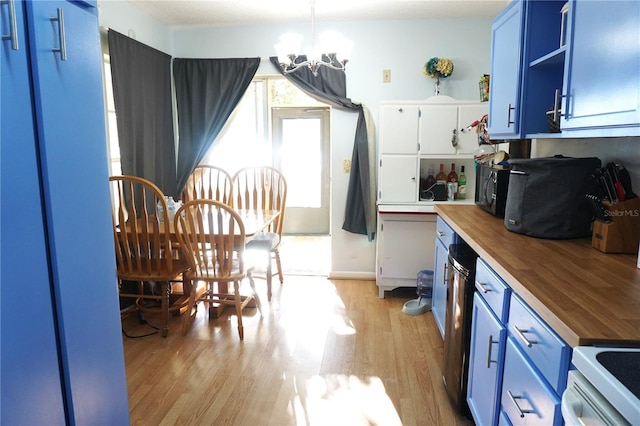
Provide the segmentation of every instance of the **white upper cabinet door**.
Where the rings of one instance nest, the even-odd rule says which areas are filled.
[[[380,112],[380,133],[379,137],[380,149],[380,154],[418,154],[418,129],[419,107],[416,105],[386,105],[381,107]]]
[[[466,130],[469,125],[475,121],[481,119],[488,111],[488,103],[481,103],[483,104],[471,105],[462,105],[459,107],[458,120],[458,133],[457,154],[462,155],[472,155],[478,144],[478,139],[477,126],[468,131]]]
[[[440,105],[422,105],[420,108],[421,113],[420,120],[420,131],[419,135],[420,145],[420,154],[427,155],[455,155],[457,151],[454,143],[457,139],[458,127],[458,105]]]

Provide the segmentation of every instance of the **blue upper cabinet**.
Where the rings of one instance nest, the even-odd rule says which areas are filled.
[[[505,138],[519,138],[519,131],[520,121],[517,116],[520,112],[519,99],[521,65],[523,16],[525,4],[515,0],[495,19],[492,28],[492,51],[489,114],[489,132],[494,139]]]
[[[514,0],[494,21],[492,31],[492,54],[489,117],[489,131],[493,139],[629,136],[640,135],[640,16],[640,1],[591,1],[587,0],[551,1]]]
[[[584,130],[596,131],[600,136],[623,136],[640,135],[640,1],[573,1],[570,8],[569,29],[571,36],[568,46],[564,81],[563,118],[561,124],[562,130],[568,130],[569,135],[587,134]]]

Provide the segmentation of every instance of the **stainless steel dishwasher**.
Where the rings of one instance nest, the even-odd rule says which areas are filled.
[[[467,244],[454,244],[449,247],[449,274],[447,286],[447,306],[445,322],[443,373],[443,380],[448,395],[454,407],[462,414],[469,417],[470,413],[466,399],[471,329],[471,321],[473,301],[473,294],[475,290],[475,268],[477,255]]]

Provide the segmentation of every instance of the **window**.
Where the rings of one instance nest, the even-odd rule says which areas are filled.
[[[251,84],[222,131],[200,164],[221,166],[232,174],[240,168],[245,167],[267,165],[276,165],[278,161],[274,161],[274,157],[279,155],[272,150],[272,133],[271,114],[272,108],[281,107],[299,107],[303,106],[312,107],[327,106],[318,102],[301,91],[281,76],[255,78]]]

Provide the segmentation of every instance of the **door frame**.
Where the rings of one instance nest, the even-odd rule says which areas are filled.
[[[280,146],[282,138],[282,121],[288,119],[306,119],[319,118],[321,123],[321,166],[322,180],[321,197],[321,206],[317,208],[287,207],[285,211],[286,218],[283,233],[302,235],[310,234],[315,235],[330,235],[330,228],[331,208],[330,181],[330,113],[331,109],[328,105],[318,107],[271,107],[272,141],[273,166],[281,170]]]

